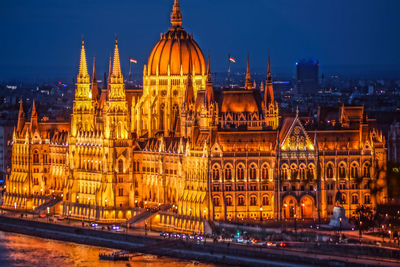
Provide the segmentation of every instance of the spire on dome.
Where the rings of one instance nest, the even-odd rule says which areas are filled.
[[[111,76],[112,80],[115,79],[117,79],[112,82],[117,83],[123,83],[123,79],[122,77],[120,61],[118,45],[118,40],[116,37],[115,44],[114,54],[113,63],[112,73]]]
[[[23,129],[25,122],[25,114],[23,110],[23,103],[22,99],[18,102],[20,103],[19,110],[17,126],[17,133],[20,133]]]
[[[271,69],[270,62],[270,58],[268,55],[268,63],[266,81],[265,86],[264,97],[264,101],[265,105],[269,105],[269,104],[274,102],[274,96],[272,80]]]
[[[92,83],[91,87],[92,89],[92,99],[96,100],[98,99],[99,91],[98,85],[97,81],[96,68],[95,58],[93,58],[93,66]]]
[[[80,58],[79,73],[77,78],[77,82],[80,83],[89,83],[90,78],[88,72],[87,65],[85,48],[84,44],[84,40],[82,40],[81,53]]]
[[[178,0],[174,0],[174,3],[170,19],[171,20],[171,24],[173,28],[181,28],[182,24],[182,15],[180,11],[180,7],[179,2]]]
[[[248,55],[247,61],[247,65],[245,81],[245,89],[252,89],[253,85],[252,87],[252,80],[250,72],[250,64],[249,57]]]

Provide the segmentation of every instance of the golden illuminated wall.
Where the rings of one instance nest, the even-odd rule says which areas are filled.
[[[18,126],[13,135],[12,158],[12,167],[10,176],[6,181],[6,185],[7,193],[3,200],[3,206],[8,208],[27,209],[34,209],[50,200],[49,196],[54,195],[61,196],[63,187],[68,171],[66,167],[67,142],[67,131],[69,127],[63,123],[38,123],[36,117],[32,115],[31,122],[25,123],[24,116],[21,103]]]
[[[255,132],[251,134],[244,132],[239,132],[235,134],[219,133],[216,142],[212,148],[210,172],[213,207],[213,216],[215,220],[247,221],[273,218],[278,219],[295,218],[314,219],[331,217],[334,206],[339,204],[334,202],[337,192],[342,192],[343,204],[348,217],[355,216],[357,208],[362,205],[374,208],[377,204],[385,202],[387,194],[385,178],[386,172],[386,156],[385,141],[381,134],[374,128],[361,126],[357,129],[345,129],[330,131],[306,131],[297,115],[296,118],[285,118],[279,132]],[[272,149],[268,151],[267,140],[273,141]],[[269,139],[267,135],[275,135]]]
[[[82,45],[80,68],[74,104],[72,126],[75,131],[69,136],[69,160],[70,176],[67,181],[64,190],[64,214],[79,217],[97,219],[97,220],[120,219],[132,216],[125,211],[134,204],[133,190],[131,190],[132,179],[131,160],[131,151],[132,141],[129,137],[130,119],[120,64],[118,45],[116,40],[112,69],[109,77],[107,93],[104,102],[100,103],[101,99],[92,99],[93,84],[89,84],[90,78],[87,72],[86,60],[84,47]],[[88,86],[90,90],[82,90]]]

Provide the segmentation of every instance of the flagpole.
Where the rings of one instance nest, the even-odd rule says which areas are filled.
[[[132,75],[131,68],[132,63],[130,58],[129,60],[129,70],[128,83],[132,82],[131,81],[132,76],[131,78]]]
[[[230,82],[230,77],[231,65],[230,67],[231,63],[230,58],[230,54],[228,54],[228,88],[230,88],[231,80]]]

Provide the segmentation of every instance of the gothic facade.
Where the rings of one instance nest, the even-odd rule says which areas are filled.
[[[214,220],[232,221],[301,218],[328,218],[332,213],[337,193],[341,192],[341,202],[350,217],[359,205],[374,206],[385,198],[386,151],[384,136],[377,130],[375,121],[366,117],[362,107],[320,108],[317,118],[302,117],[298,114],[281,116],[275,99],[269,58],[265,83],[260,89],[253,86],[249,59],[243,88],[215,90],[213,86],[210,63],[206,64],[202,51],[191,35],[183,29],[179,2],[175,0],[171,17],[171,26],[154,47],[144,68],[142,89],[125,89],[120,63],[118,44],[116,40],[106,88],[99,90],[94,63],[92,78],[88,72],[85,45],[82,41],[79,71],[70,123],[52,123],[39,120],[33,104],[30,122],[25,122],[25,115],[21,105],[18,124],[13,137],[12,171],[7,183],[7,193],[3,202],[4,207],[19,209],[37,209],[57,196],[63,199],[60,203],[62,214],[72,217],[100,221],[123,221],[135,217],[145,207],[166,207],[154,221],[161,225],[183,231],[205,231],[206,222]]]

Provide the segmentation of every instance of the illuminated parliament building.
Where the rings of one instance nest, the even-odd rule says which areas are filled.
[[[25,210],[38,210],[55,203],[60,213],[73,218],[104,222],[131,222],[147,208],[161,208],[152,218],[153,223],[179,231],[206,231],[210,221],[256,221],[281,220],[293,218],[330,218],[334,206],[342,204],[348,217],[353,216],[356,208],[362,205],[373,207],[386,199],[385,181],[386,157],[385,139],[376,127],[376,121],[367,117],[362,106],[339,106],[335,108],[320,107],[316,117],[304,117],[299,114],[283,115],[279,113],[279,105],[275,99],[269,58],[267,62],[266,80],[261,88],[254,87],[248,61],[244,87],[220,89],[213,88],[210,60],[205,60],[202,50],[191,35],[183,29],[179,2],[175,0],[169,30],[161,36],[151,52],[143,71],[143,87],[139,89],[127,89],[124,85],[117,40],[106,84],[102,89],[98,84],[94,65],[92,75],[89,74],[84,43],[82,45],[71,121],[64,123],[41,120],[33,104],[30,120],[26,118],[21,102],[17,126],[14,130],[12,152],[12,170],[6,185],[3,207]]]

